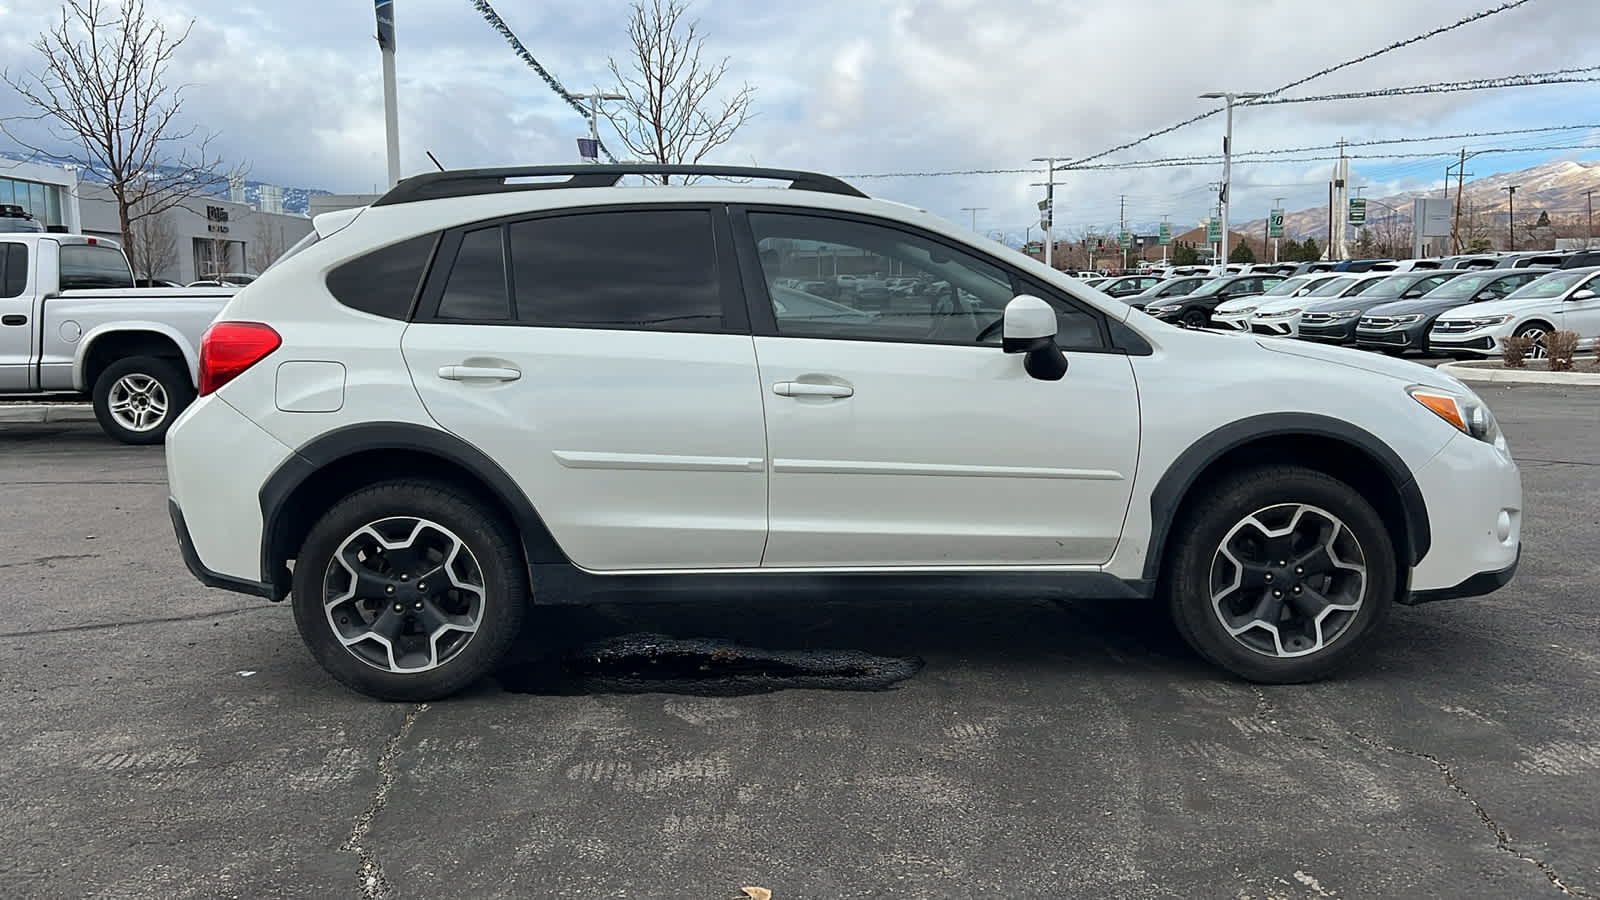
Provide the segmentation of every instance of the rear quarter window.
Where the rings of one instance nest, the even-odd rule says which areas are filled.
[[[329,273],[326,282],[329,291],[340,304],[370,314],[403,321],[408,318],[437,242],[437,234],[429,234],[380,248],[338,266]]]
[[[135,287],[132,272],[123,253],[119,250],[104,246],[85,244],[61,244],[59,252],[60,278],[60,289],[114,289]]]
[[[26,245],[15,243],[0,244],[0,298],[14,298],[21,295],[26,285],[28,272],[28,254]]]

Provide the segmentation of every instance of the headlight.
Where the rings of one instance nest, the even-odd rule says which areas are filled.
[[[1175,312],[1182,308],[1180,305],[1160,305],[1156,306],[1146,306],[1146,312],[1153,313],[1166,313]]]
[[[1223,314],[1230,315],[1235,314],[1246,315],[1254,313],[1258,307],[1255,306],[1250,306],[1228,311]]]
[[[1472,325],[1479,327],[1484,327],[1503,324],[1513,317],[1509,315],[1500,315],[1477,318],[1473,318],[1468,320]]]
[[[1255,314],[1259,318],[1280,318],[1292,316],[1301,313],[1302,309],[1294,308],[1295,309],[1278,310],[1274,311],[1262,312]]]
[[[1498,446],[1502,445],[1502,436],[1497,424],[1488,407],[1478,398],[1430,387],[1414,385],[1407,390],[1415,400],[1447,422],[1474,438]]]
[[[1404,315],[1392,317],[1395,324],[1411,324],[1422,320],[1423,315]]]
[[[1329,313],[1330,319],[1337,320],[1346,320],[1360,316],[1361,310],[1343,310]]]

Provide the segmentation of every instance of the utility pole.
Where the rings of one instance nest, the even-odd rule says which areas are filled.
[[[1460,151],[1460,161],[1457,167],[1457,191],[1452,230],[1452,252],[1458,254],[1462,251],[1459,230],[1463,200],[1464,184],[1464,179],[1473,173],[1464,173],[1465,162],[1469,157],[1464,148]],[[1447,185],[1451,170],[1447,168]],[[1416,222],[1413,227],[1420,227]],[[1448,200],[1448,187],[1446,196]]]
[[[599,142],[597,125],[598,105],[600,101],[610,101],[627,99],[624,95],[609,93],[594,92],[586,94],[566,93],[569,99],[579,101],[588,101],[589,107],[588,118],[591,132],[590,137],[594,144],[594,156],[582,155],[585,160],[592,163],[599,163]]]
[[[1219,194],[1219,203],[1222,231],[1221,236],[1220,263],[1225,266],[1229,239],[1229,193],[1231,174],[1231,145],[1233,114],[1233,107],[1236,100],[1249,100],[1261,97],[1262,93],[1248,92],[1235,93],[1225,92],[1209,92],[1199,96],[1203,99],[1224,99],[1226,107],[1226,127],[1223,145],[1224,167],[1222,185]]]
[[[385,117],[389,187],[399,184],[401,170],[400,161],[398,127],[397,86],[395,55],[395,28],[393,0],[376,0],[375,6],[377,37],[381,52],[385,103]]]
[[[1502,189],[1508,191],[1508,242],[1510,251],[1515,251],[1514,218],[1514,195],[1519,186],[1513,185]]]
[[[1053,268],[1053,204],[1054,170],[1055,157],[1035,158],[1031,161],[1045,162],[1047,167],[1046,198],[1044,213],[1044,228],[1045,234],[1044,245],[1044,263]]]
[[[1161,244],[1163,256],[1162,261],[1164,267],[1168,264],[1168,244]],[[1167,227],[1170,242],[1170,224],[1167,222],[1171,215],[1162,215],[1162,224]]]
[[[986,207],[965,207],[960,210],[971,213],[971,227],[974,232],[976,232],[976,213],[979,211],[983,211],[989,209]]]

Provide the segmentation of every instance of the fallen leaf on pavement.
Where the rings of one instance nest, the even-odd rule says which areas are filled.
[[[752,900],[771,900],[773,895],[771,890],[761,887],[746,886],[741,889]]]

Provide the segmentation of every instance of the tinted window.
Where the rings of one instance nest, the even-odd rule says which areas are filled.
[[[962,344],[999,344],[1004,308],[1016,294],[1006,271],[977,257],[892,226],[787,213],[751,213],[750,218],[780,335]],[[1098,348],[1103,346],[1099,322],[1092,314],[1052,297],[1048,291],[1032,288],[1058,309],[1058,343],[1065,348]],[[810,278],[823,283],[826,297],[799,298],[777,288],[777,280],[788,277]]]
[[[711,217],[706,210],[660,210],[589,213],[525,221],[509,226],[518,320],[534,324],[679,331],[723,331],[724,310]]]
[[[401,320],[408,317],[418,287],[433,251],[436,235],[425,235],[382,248],[336,267],[327,277],[327,288],[341,304],[370,314]]]
[[[60,283],[62,289],[88,289],[133,288],[133,277],[130,267],[121,251],[110,247],[84,244],[62,244],[59,251]]]
[[[21,295],[25,287],[28,271],[28,260],[27,247],[21,244],[9,243],[0,246],[0,297],[13,298]]]
[[[501,226],[494,226],[469,232],[464,235],[450,272],[438,311],[438,318],[471,321],[502,321],[510,319],[510,310]]]

